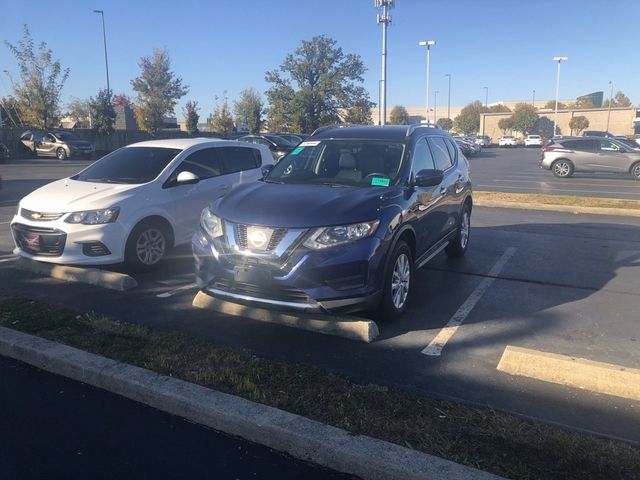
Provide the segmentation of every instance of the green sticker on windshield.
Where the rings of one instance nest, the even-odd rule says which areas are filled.
[[[291,155],[296,155],[300,153],[304,148],[303,146],[297,146],[291,153]]]
[[[390,179],[386,178],[375,177],[371,179],[371,185],[374,186],[389,186],[390,182]]]

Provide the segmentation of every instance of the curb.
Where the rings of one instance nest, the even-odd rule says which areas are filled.
[[[119,291],[124,291],[132,289],[138,286],[137,281],[132,277],[126,274],[88,267],[76,267],[44,263],[35,261],[20,257],[13,267],[19,270],[34,273],[68,281],[88,284]]]
[[[529,210],[554,211],[564,212],[577,214],[581,213],[620,216],[640,217],[640,210],[602,207],[589,207],[579,206],[559,205],[532,203],[500,201],[494,200],[474,199],[474,206],[500,208],[505,208]]]
[[[444,480],[495,480],[501,477],[384,441],[351,433],[307,418],[140,368],[122,363],[31,335],[0,327],[0,354],[19,360],[37,367],[123,396],[166,412],[289,454],[297,458],[312,462],[343,472],[374,480],[408,480],[417,479]]]
[[[274,323],[290,327],[298,328],[324,334],[344,337],[349,339],[362,341],[369,343],[379,336],[379,330],[377,324],[371,320],[359,317],[300,313],[292,314],[238,304],[218,299],[199,291],[194,298],[192,303],[194,307],[211,310],[228,315],[239,316],[265,322]]]
[[[520,347],[507,346],[504,351],[499,363],[496,369],[511,375],[521,376],[604,394],[640,401],[640,369],[629,368],[617,365],[564,355],[538,351]]]

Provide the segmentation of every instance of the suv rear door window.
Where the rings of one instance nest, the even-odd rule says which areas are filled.
[[[217,150],[221,158],[225,174],[238,172],[258,168],[262,165],[261,152],[255,148],[234,146],[232,147],[218,147]]]
[[[436,169],[444,171],[451,167],[453,163],[446,145],[444,139],[439,137],[432,137],[428,139],[428,140],[433,156],[435,160]]]
[[[598,140],[568,140],[570,141],[565,141],[560,144],[565,148],[573,150],[589,152],[593,152],[597,150],[598,146]]]

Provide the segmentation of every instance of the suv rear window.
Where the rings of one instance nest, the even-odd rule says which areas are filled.
[[[451,167],[453,164],[449,151],[443,138],[437,137],[430,137],[428,140],[430,146],[435,160],[436,169],[444,171]]]
[[[573,150],[584,151],[596,151],[598,147],[598,140],[568,140],[561,142],[562,147]]]

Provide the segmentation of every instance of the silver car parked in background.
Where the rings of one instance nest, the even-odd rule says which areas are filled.
[[[574,172],[598,172],[631,174],[636,180],[640,180],[640,151],[634,150],[611,138],[593,137],[570,137],[561,139],[553,140],[542,149],[542,156],[539,163],[539,167],[550,170],[557,177],[564,178],[572,176]]]

